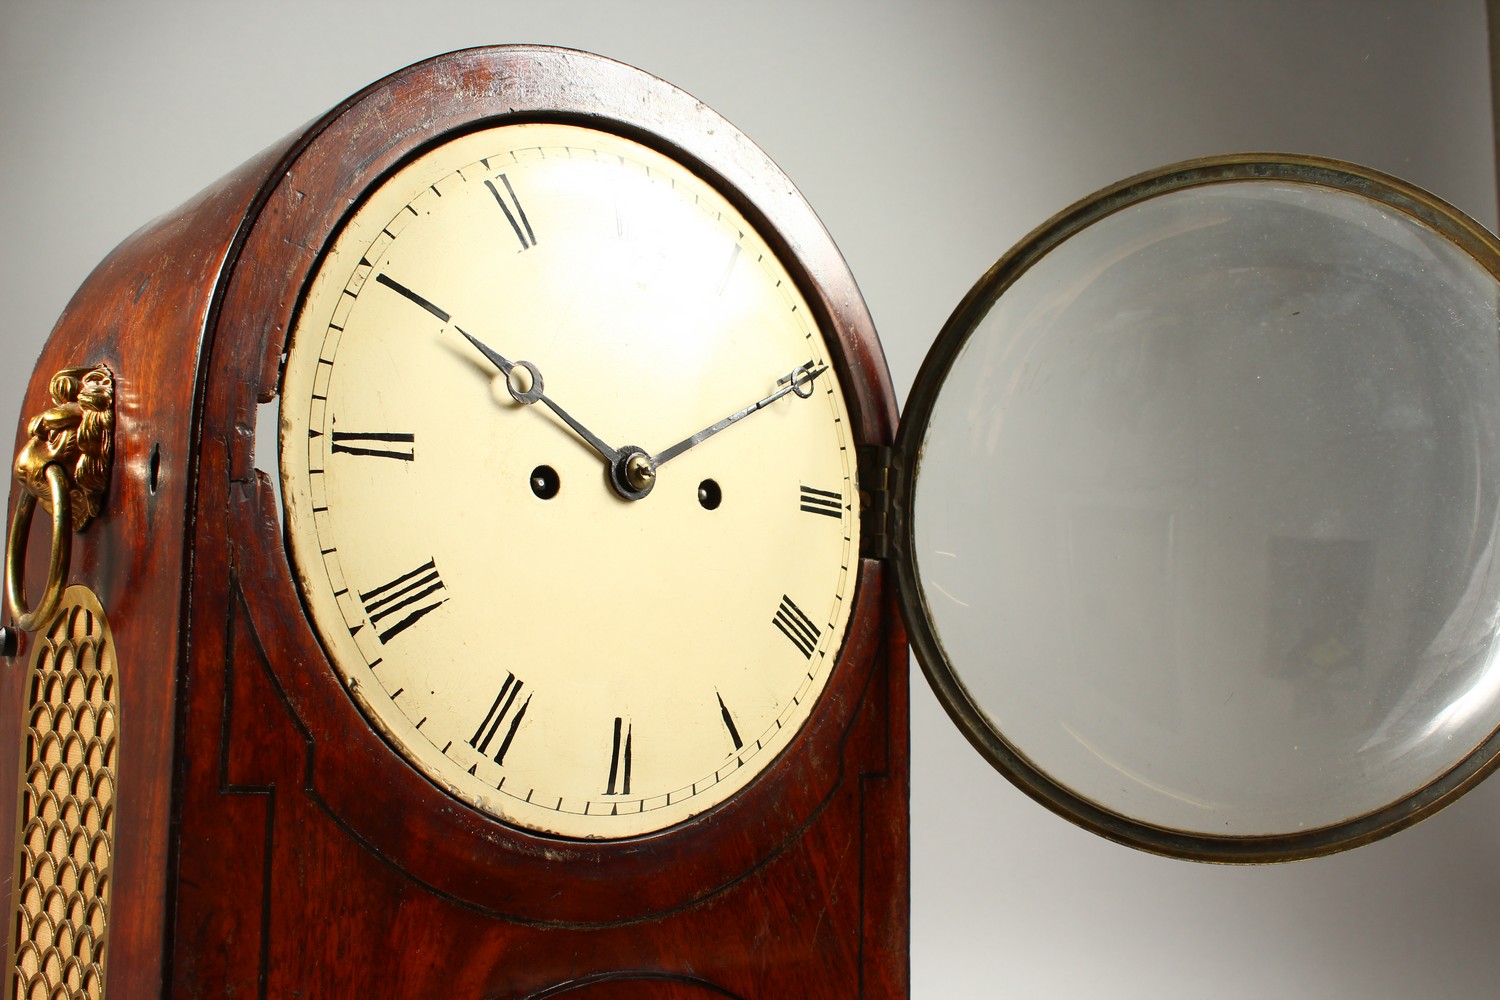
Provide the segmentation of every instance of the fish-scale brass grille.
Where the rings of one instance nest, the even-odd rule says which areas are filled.
[[[118,746],[115,649],[101,608],[91,592],[74,586],[45,635],[37,634],[29,671],[19,807],[19,837],[14,884],[18,886],[11,941],[13,958],[12,995],[18,1000],[103,997],[115,804],[116,756]]]

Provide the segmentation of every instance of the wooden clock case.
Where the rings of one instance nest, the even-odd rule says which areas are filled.
[[[109,995],[737,997],[904,996],[908,989],[908,657],[890,570],[880,558],[862,558],[852,622],[827,688],[805,729],[765,773],[729,802],[665,832],[615,843],[537,837],[489,819],[438,789],[381,740],[343,689],[304,613],[285,549],[273,483],[255,462],[275,449],[255,439],[261,408],[275,405],[283,351],[305,280],[360,192],[440,137],[503,121],[563,120],[619,132],[689,164],[764,229],[818,314],[849,397],[855,439],[873,456],[893,441],[897,413],[882,353],[854,279],[815,216],[765,154],[710,110],[663,82],[602,58],[537,46],[460,51],[416,65],[368,88],[124,242],[87,280],[59,320],[28,386],[23,415],[45,409],[50,373],[79,364],[107,363],[117,383],[114,478],[101,517],[75,538],[71,582],[97,593],[118,644],[120,741],[106,975]],[[20,772],[26,639],[0,675],[5,715],[0,774]],[[44,525],[32,525],[26,576],[44,579],[49,539]],[[16,829],[16,798],[0,795],[0,828]]]

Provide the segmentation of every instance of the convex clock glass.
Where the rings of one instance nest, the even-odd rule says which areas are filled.
[[[1493,766],[1500,701],[1494,624],[1500,585],[1491,567],[1500,519],[1500,371],[1495,240],[1451,207],[1394,179],[1328,160],[1244,156],[1171,166],[1101,192],[1053,220],[996,265],[955,315],[923,373],[940,391],[916,397],[902,424],[912,476],[910,529],[921,656],[954,716],[986,754],[1027,791],[1087,826],[1146,849],[1213,860],[1265,860],[1321,853],[1389,832],[1442,803]]]

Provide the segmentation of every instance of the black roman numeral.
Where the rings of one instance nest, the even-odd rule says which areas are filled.
[[[722,696],[716,693],[722,720],[732,741],[735,750],[739,751],[744,746],[731,714],[724,702]]]
[[[499,693],[469,742],[480,754],[487,754],[491,743],[502,725],[509,719],[509,724],[504,736],[493,756],[495,763],[502,764],[529,705],[531,694],[511,715],[524,684],[509,671]]]
[[[612,758],[605,795],[629,795],[631,775],[631,741],[632,735],[631,724],[617,716],[614,720]]]
[[[811,620],[789,597],[783,596],[772,622],[793,644],[805,658],[810,659],[816,648],[821,631]]]
[[[484,181],[485,186],[489,189],[509,222],[523,250],[536,245],[537,241],[528,219],[516,196],[514,191],[506,175],[502,173],[497,176],[506,191],[504,196],[489,178]],[[507,204],[506,196],[510,198]]]
[[[802,485],[800,489],[800,510],[804,512],[824,515],[835,518],[842,518],[842,493]]]
[[[410,433],[386,432],[365,433],[333,431],[331,435],[333,454],[344,454],[392,459],[409,462],[414,461],[414,435]]]
[[[380,642],[385,643],[446,602],[446,597],[429,600],[443,591],[444,586],[435,567],[434,560],[429,559],[426,563],[390,582],[360,594],[371,625],[379,631]],[[394,622],[382,628],[382,623],[394,617]]]

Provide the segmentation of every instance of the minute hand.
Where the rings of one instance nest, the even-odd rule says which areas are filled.
[[[681,454],[740,420],[790,393],[796,393],[801,399],[811,396],[813,382],[827,370],[827,364],[814,369],[812,361],[797,367],[777,381],[779,388],[765,397],[684,439],[652,457],[651,462],[653,466],[658,466]]]
[[[534,380],[533,390],[525,393],[512,391],[512,396],[519,402],[528,404],[539,400],[549,408],[608,463],[612,463],[619,459],[619,452],[605,443],[543,392],[540,373],[535,367],[524,362],[512,362],[462,329],[455,326],[456,330],[466,339],[492,364],[508,378],[513,367],[519,364],[527,367]]]

